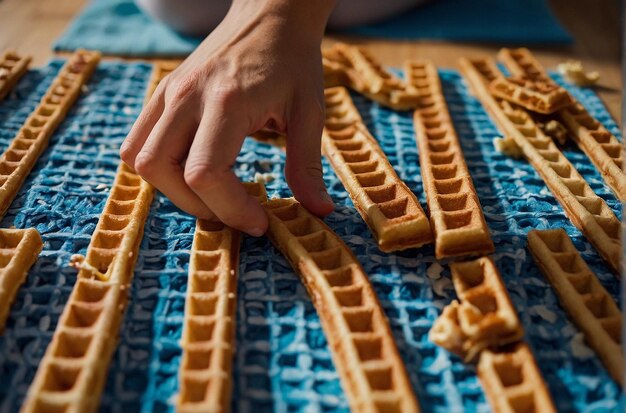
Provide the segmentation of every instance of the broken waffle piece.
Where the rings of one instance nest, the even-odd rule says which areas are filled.
[[[98,64],[100,57],[98,52],[79,50],[72,55],[63,66],[39,104],[27,119],[4,153],[0,157],[0,216],[3,216],[35,164],[37,160],[46,147],[51,136],[63,119],[80,94],[81,88],[88,80]]]
[[[514,139],[510,137],[497,137],[493,139],[494,149],[498,152],[513,158],[518,159],[523,158],[523,153],[518,145],[516,144]]]
[[[569,60],[565,62],[558,64],[557,69],[568,81],[578,86],[582,86],[586,87],[595,85],[599,81],[600,75],[598,71],[589,72],[585,71],[581,61],[573,60]]]
[[[557,412],[546,385],[529,346],[522,342],[497,350],[486,349],[482,352],[477,367],[477,372],[488,401],[494,413],[507,413],[530,412],[553,413]]]
[[[10,307],[15,299],[18,289],[25,281],[29,268],[33,265],[37,258],[43,247],[43,243],[40,235],[37,230],[33,228],[27,229],[0,229],[0,334],[3,333],[6,321],[9,314]]]
[[[419,99],[417,95],[407,85],[402,79],[387,71],[371,55],[361,48],[341,43],[337,43],[323,52],[326,87],[335,86],[346,86],[380,104],[395,110],[407,110],[415,108]]]
[[[226,413],[230,411],[232,384],[232,360],[235,350],[235,335],[237,282],[240,242],[240,232],[218,222],[197,220],[190,258],[182,338],[181,342],[182,352],[179,374],[180,392],[177,402],[177,411],[182,413],[205,412]],[[243,183],[249,194],[255,196],[262,202],[267,200],[264,185]]]
[[[461,59],[462,72],[477,97],[499,127],[502,133],[514,139],[526,158],[536,170],[563,208],[571,221],[588,239],[615,273],[619,273],[621,254],[621,224],[606,202],[596,194],[554,143],[538,126],[524,109],[491,95],[488,90],[489,82],[501,75],[493,59],[484,58],[471,60]]]
[[[346,89],[341,87],[325,89],[326,121],[322,139],[322,147],[323,151],[351,198],[355,206],[371,230],[381,250],[387,252],[417,247],[432,242],[432,235],[428,219],[414,194],[397,175],[377,142],[367,129],[363,122]]]
[[[433,63],[426,61],[416,61],[405,64],[405,74],[409,88],[421,99],[413,117],[420,160],[421,174],[429,208],[431,226],[435,237],[435,253],[437,258],[471,255],[475,256],[484,255],[494,251],[494,247],[471,176],[467,167],[463,153],[444,98],[437,70]]]
[[[538,125],[546,135],[550,137],[556,142],[561,145],[565,145],[568,138],[568,134],[567,130],[562,123],[556,120],[552,119],[547,121],[546,123],[537,123]]]
[[[419,412],[418,404],[383,310],[379,303],[368,276],[350,250],[332,230],[293,199],[273,199],[264,204],[269,218],[268,236],[287,259],[298,274],[307,289],[318,314],[331,350],[333,360],[352,412]]]
[[[519,76],[512,76],[507,78],[503,77],[496,77],[489,85],[489,90],[495,96],[516,104],[521,106],[531,111],[546,114],[550,114],[570,105],[574,102],[567,91],[561,87],[551,82],[547,82],[539,80],[535,81]]]
[[[587,156],[601,174],[604,180],[622,202],[626,202],[626,174],[623,170],[623,149],[619,140],[596,119],[592,116],[581,103],[573,99],[574,104],[557,112],[560,121],[568,130],[570,136]],[[548,83],[556,84],[537,60],[528,49],[502,49],[498,56],[505,64],[508,70],[517,75]]]
[[[6,50],[0,57],[0,102],[4,99],[19,80],[26,72],[29,64],[31,60],[31,56],[23,56],[12,50]]]
[[[521,340],[524,335],[524,331],[498,270],[491,258],[483,257],[476,260],[450,264],[454,286],[460,302],[454,301],[444,309],[441,317],[436,320],[429,334],[431,341],[458,355],[467,362],[473,361],[484,348],[495,348]]]
[[[611,375],[620,385],[624,385],[624,358],[621,332],[622,314],[612,297],[601,284],[596,276],[584,261],[567,234],[562,228],[551,230],[533,230],[528,233],[528,247],[535,261],[558,295],[561,303],[576,325],[583,331],[586,341],[596,352]]]
[[[120,163],[116,177],[84,258],[74,257],[73,262],[80,267],[76,282],[59,320],[53,336],[26,396],[21,413],[44,413],[55,411],[88,413],[97,411],[108,370],[109,364],[117,343],[120,328],[128,299],[128,292],[134,273],[134,268],[146,220],[155,189],[142,179],[126,164]]]

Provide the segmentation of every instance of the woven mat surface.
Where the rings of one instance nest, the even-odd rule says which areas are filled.
[[[56,134],[1,225],[38,228],[45,241],[44,249],[13,305],[5,334],[0,337],[0,412],[14,412],[19,408],[76,279],[76,272],[67,266],[71,254],[85,252],[112,183],[118,161],[118,148],[139,112],[151,67],[145,64],[103,63]],[[536,267],[526,248],[526,233],[533,228],[565,228],[584,257],[616,300],[620,285],[591,246],[571,223],[533,168],[524,161],[510,159],[494,151],[491,140],[499,133],[457,72],[444,69],[441,73],[446,98],[497,249],[494,257],[527,332],[527,337],[560,412],[615,411],[620,391],[558,303],[556,296]],[[317,315],[299,278],[266,238],[243,237],[237,301],[237,350],[234,363],[233,412],[348,412],[348,408]],[[171,412],[176,394],[187,268],[195,221],[159,194],[152,205],[138,259],[128,307],[103,394],[101,411]],[[455,297],[447,265],[435,261],[432,246],[396,254],[381,254],[329,165],[324,161],[324,176],[337,208],[326,220],[355,253],[369,275],[392,326],[392,330],[424,412],[490,411],[474,369],[428,341],[427,333],[443,307]],[[410,113],[391,112],[358,96],[353,97],[372,133],[376,136],[397,172],[426,207]],[[0,105],[0,147],[5,148],[51,82],[63,62],[53,61],[47,67],[29,72],[8,99]],[[248,139],[235,167],[243,180],[251,180],[256,172],[275,174],[276,179],[268,185],[269,196],[290,196],[282,174],[285,157],[280,149]],[[620,205],[584,154],[574,147],[566,147],[565,154],[596,191],[621,218]],[[620,133],[597,96],[588,90],[569,88],[616,136]]]

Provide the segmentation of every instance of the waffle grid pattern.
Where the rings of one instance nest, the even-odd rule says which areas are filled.
[[[494,248],[478,197],[475,190],[441,89],[441,85],[436,67],[429,61],[419,62],[415,61],[405,64],[405,75],[411,88],[416,91],[421,100],[413,116],[423,181],[429,208],[430,220],[435,238],[435,253],[438,258],[460,255],[483,255],[493,252]]]
[[[453,302],[436,323],[430,335],[432,340],[458,354],[469,363],[483,350],[489,347],[495,347],[516,342],[523,338],[524,333],[515,309],[504,286],[502,278],[490,257],[483,257],[476,260],[454,263],[450,264],[453,284],[460,302]],[[449,331],[454,333],[451,337]],[[441,338],[436,337],[441,333]],[[439,328],[449,326],[443,329]]]
[[[493,115],[496,122],[500,124],[500,131],[511,136],[534,167],[569,215],[573,223],[581,229],[616,273],[620,271],[619,264],[622,253],[620,244],[621,232],[621,223],[601,197],[597,195],[549,137],[536,124],[528,112],[505,101],[491,96],[487,90],[488,82],[502,75],[492,59],[467,60],[462,58],[461,62],[465,74],[483,103]]]
[[[526,412],[556,413],[557,411],[551,399],[544,381],[531,351],[526,343],[522,342],[502,351],[493,351],[489,349],[482,352],[477,366],[478,374],[484,382],[486,393],[494,412],[499,413],[509,412],[513,413]]]
[[[346,89],[339,87],[325,90],[326,118],[322,144],[323,151],[347,190],[365,221],[371,228],[382,251],[394,251],[423,245],[432,242],[432,234],[428,219],[415,196],[399,178],[387,160],[383,151],[365,126]]]
[[[273,242],[283,253],[294,268],[300,268],[301,277],[316,307],[328,339],[330,347],[334,349],[333,359],[353,411],[364,412],[417,413],[419,409],[407,378],[406,372],[392,337],[388,322],[365,273],[345,244],[340,242],[334,233],[293,199],[275,199],[265,204],[270,223],[269,235]]]
[[[622,314],[615,302],[594,274],[585,263],[565,232],[561,230],[530,231],[528,238],[529,249],[538,265],[559,295],[564,306],[573,320],[584,332],[590,344],[595,350],[615,380],[622,384],[624,379],[624,359],[621,347],[622,341],[621,331],[622,323]]]
[[[582,104],[576,101],[573,106],[559,110],[558,114],[563,123],[567,126],[573,139],[587,155],[591,161],[603,175],[607,183],[614,191],[619,199],[626,203],[626,175],[622,169],[623,159],[623,151],[622,146],[617,138],[590,114]],[[498,56],[506,66],[508,70],[517,75],[526,77],[549,85],[558,86],[556,82],[550,78],[542,67],[529,50],[523,49],[502,49]]]
[[[117,150],[141,107],[151,68],[142,64],[102,63],[91,81],[89,93],[81,97],[55,135],[8,212],[2,226],[37,227],[46,243],[40,259],[34,266],[11,311],[5,334],[0,337],[0,412],[13,412],[19,408],[75,281],[76,271],[66,267],[71,254],[85,252],[119,164]],[[492,139],[500,135],[479,103],[470,96],[460,76],[454,71],[441,71],[443,90],[480,200],[497,249],[493,256],[515,305],[540,368],[561,411],[614,411],[620,392],[596,356],[580,343],[578,331],[558,304],[557,297],[526,251],[526,232],[533,228],[565,228],[583,257],[615,299],[619,292],[618,282],[589,243],[571,223],[531,166],[493,151]],[[243,237],[237,306],[237,353],[234,360],[233,411],[345,412],[349,411],[315,311],[299,278],[266,238]],[[120,338],[107,379],[100,411],[172,412],[178,390],[178,373],[188,261],[196,220],[181,213],[162,197],[157,195],[148,218]],[[489,409],[474,370],[427,340],[428,331],[443,307],[455,297],[449,273],[435,262],[433,247],[391,255],[381,254],[366,225],[351,205],[341,183],[324,160],[325,178],[338,208],[326,221],[340,235],[362,264],[385,311],[423,411],[445,412],[471,410],[487,413]],[[425,206],[411,114],[392,112],[355,95],[354,102],[398,173]],[[62,65],[55,61],[48,67],[28,73],[0,107],[0,145],[7,146]],[[276,174],[277,178],[268,185],[269,196],[290,196],[280,173],[284,165],[283,151],[248,139],[235,167],[243,179],[251,180],[256,172]],[[565,151],[565,155],[616,214],[621,208],[585,155],[574,149]],[[572,87],[571,91],[614,135],[619,133],[597,97],[590,92]]]
[[[26,72],[29,64],[31,60],[31,56],[23,56],[11,50],[6,50],[0,58],[0,102],[4,99],[18,81]]]

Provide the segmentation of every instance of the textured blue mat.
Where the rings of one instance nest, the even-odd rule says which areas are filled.
[[[570,43],[572,38],[556,19],[545,0],[436,0],[430,3],[385,22],[354,28],[341,33],[392,39],[429,39],[510,43]],[[92,0],[90,4],[83,10],[53,46],[56,51],[83,48],[99,50],[107,54],[139,56],[183,56],[189,54],[199,44],[200,39],[183,36],[171,30],[166,26],[142,13],[132,0]]]
[[[80,99],[61,126],[1,225],[38,228],[45,240],[44,250],[13,305],[5,334],[0,337],[0,412],[15,412],[21,404],[76,278],[75,271],[67,267],[71,253],[84,253],[101,212],[119,160],[117,150],[139,112],[151,67],[144,64],[102,63],[89,85],[89,92]],[[526,162],[510,159],[493,151],[492,138],[499,134],[478,102],[470,95],[456,71],[441,71],[444,90],[497,250],[494,257],[514,301],[543,374],[561,412],[616,412],[619,390],[557,302],[557,298],[535,266],[525,247],[527,231],[533,228],[564,227],[573,238],[576,245],[615,298],[619,295],[619,284],[590,245],[572,225],[534,170]],[[237,348],[234,365],[233,412],[348,412],[348,408],[315,311],[299,279],[266,238],[245,238],[242,245],[238,291]],[[180,212],[160,195],[153,204],[146,227],[118,346],[108,375],[101,411],[169,412],[178,387],[177,380],[187,267],[195,219]],[[368,273],[385,310],[424,412],[488,412],[489,408],[473,368],[428,341],[427,334],[435,318],[454,296],[448,270],[435,261],[431,247],[395,254],[381,254],[337,178],[325,162],[325,178],[338,209],[326,220],[354,251]],[[410,114],[394,113],[355,95],[356,102],[367,123],[402,178],[425,205]],[[5,147],[44,92],[61,65],[57,60],[47,67],[29,72],[8,99],[0,105],[0,147]],[[248,139],[235,167],[243,179],[250,180],[255,172],[274,172],[278,178],[268,186],[270,195],[290,195],[281,174],[284,163],[283,151]],[[620,206],[582,152],[572,147],[565,154],[619,216]],[[589,90],[571,89],[595,115],[617,135],[618,130],[597,97]]]

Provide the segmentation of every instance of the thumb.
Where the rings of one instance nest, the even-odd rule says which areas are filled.
[[[286,164],[285,173],[287,181],[296,199],[308,210],[314,214],[320,216],[328,215],[334,208],[333,202],[327,192],[323,179],[323,171],[321,163],[321,140],[324,121],[324,109],[320,101],[316,101],[304,110],[298,110],[290,118],[288,124],[288,135],[286,145]]]

